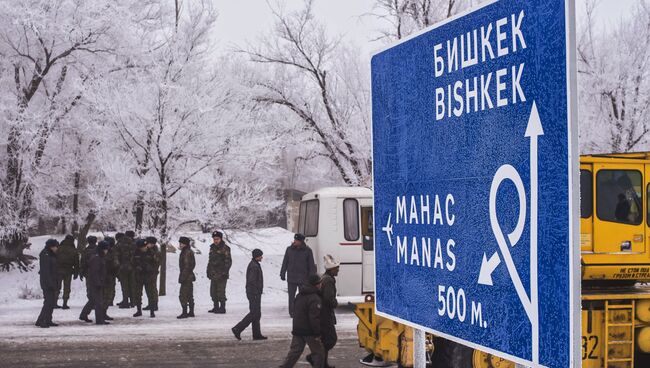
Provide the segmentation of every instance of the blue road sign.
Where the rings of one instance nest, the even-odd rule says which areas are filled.
[[[380,314],[528,366],[567,367],[580,364],[577,346],[580,324],[577,201],[578,150],[574,127],[575,91],[573,2],[569,0],[503,0],[484,3],[480,8],[433,27],[375,54],[372,60],[372,83],[376,266],[376,308]]]

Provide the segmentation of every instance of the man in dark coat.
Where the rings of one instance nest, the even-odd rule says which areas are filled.
[[[85,249],[81,252],[80,261],[80,279],[83,281],[85,278],[87,301],[86,305],[93,305],[92,301],[91,290],[90,282],[88,278],[89,272],[89,266],[90,260],[97,252],[97,237],[93,236],[86,237],[87,245]],[[86,322],[92,322],[88,317],[89,311],[84,315],[83,311],[80,315],[79,319]]]
[[[56,298],[57,288],[57,258],[56,254],[59,247],[59,242],[55,239],[50,239],[46,241],[45,248],[39,253],[39,261],[40,269],[39,271],[40,283],[43,293],[44,300],[42,309],[35,324],[37,326],[43,328],[47,328],[58,325],[52,322],[52,316],[57,297]]]
[[[77,279],[79,272],[79,255],[74,242],[74,237],[71,235],[66,235],[65,239],[60,244],[57,254],[58,277],[57,300],[62,288],[63,290],[63,302],[62,309],[69,309],[68,302],[70,294],[72,278]]]
[[[105,260],[107,272],[107,277],[106,286],[104,289],[103,299],[104,319],[110,321],[114,319],[107,314],[108,307],[113,306],[115,296],[116,280],[119,273],[119,261],[116,253],[115,246],[116,243],[114,238],[110,237],[106,237],[105,240],[109,245]]]
[[[184,319],[190,317],[195,317],[194,310],[193,283],[196,279],[194,272],[195,265],[196,265],[194,253],[191,248],[190,244],[191,242],[189,238],[185,237],[180,237],[179,244],[181,251],[179,258],[179,279],[178,281],[180,285],[179,299],[182,309],[182,314],[176,317],[179,319]]]
[[[127,309],[136,306],[133,297],[135,286],[135,276],[132,261],[133,256],[136,249],[134,240],[135,234],[133,231],[126,231],[123,237],[120,233],[116,234],[116,239],[117,243],[116,248],[116,252],[119,264],[119,278],[122,294],[122,301],[118,305],[120,309]]]
[[[150,236],[145,239],[145,241],[149,255],[147,258],[150,268],[154,270],[153,274],[145,280],[145,290],[149,304],[142,310],[158,311],[159,294],[157,285],[159,270],[161,263],[161,256],[160,251],[157,246],[157,238]],[[152,313],[150,317],[156,317]]]
[[[316,274],[316,266],[314,262],[313,253],[310,247],[305,244],[305,236],[301,234],[295,234],[293,243],[286,249],[281,269],[280,276],[283,281],[286,280],[288,285],[288,307],[290,316],[293,316],[295,296],[299,286],[307,282],[308,276]]]
[[[263,258],[263,252],[259,249],[254,249],[252,253],[252,259],[247,267],[246,278],[246,294],[249,301],[249,312],[236,326],[231,329],[237,339],[241,341],[241,333],[252,323],[253,340],[265,340],[268,338],[261,334],[260,319],[261,321],[261,297],[263,293],[263,274],[260,263]]]
[[[103,298],[104,294],[104,288],[106,287],[108,278],[106,260],[106,255],[109,249],[109,243],[105,241],[101,241],[96,248],[96,253],[90,257],[88,262],[87,281],[89,300],[84,307],[81,313],[80,320],[87,322],[93,322],[87,318],[93,308],[95,311],[95,323],[98,325],[107,325],[110,323],[105,321],[104,306]]]
[[[302,286],[298,295],[295,300],[295,305],[292,334],[293,336],[289,352],[280,368],[292,368],[296,363],[304,351],[305,345],[309,346],[311,352],[312,366],[319,368],[323,368],[325,352],[320,338],[321,332],[321,310],[322,306],[319,291],[321,287],[321,278],[317,275],[310,275],[308,283]]]
[[[210,293],[213,301],[213,309],[208,312],[212,313],[222,314],[226,313],[226,291],[227,281],[229,277],[229,271],[232,265],[232,260],[230,247],[223,241],[223,236],[222,232],[216,231],[212,233],[213,241],[210,247],[209,259],[207,269],[207,276],[211,281]]]
[[[340,262],[336,261],[331,255],[324,256],[324,263],[326,271],[321,278],[322,284],[320,294],[322,299],[321,320],[321,340],[325,349],[324,364],[324,368],[335,368],[329,365],[328,360],[329,351],[331,351],[336,344],[337,341],[335,309],[338,307],[336,283],[336,278],[339,272]],[[310,363],[314,360],[309,355],[307,359]]]
[[[136,242],[137,249],[134,254],[133,259],[133,265],[135,273],[135,283],[134,300],[136,304],[137,310],[133,316],[138,317],[142,316],[142,292],[143,288],[150,287],[151,280],[157,278],[157,269],[158,265],[155,258],[156,254],[148,249],[145,240],[139,238]],[[155,300],[152,299],[151,290],[147,290],[148,301],[150,306],[155,306]],[[150,317],[155,317],[155,308],[150,308]]]

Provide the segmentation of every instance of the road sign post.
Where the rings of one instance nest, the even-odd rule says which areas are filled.
[[[577,209],[578,157],[575,124],[574,4],[572,0],[524,1],[504,0],[484,2],[479,8],[434,26],[375,54],[372,63],[373,143],[376,234],[376,305],[378,314],[527,366],[567,367],[580,364],[577,333],[580,329],[579,268]]]

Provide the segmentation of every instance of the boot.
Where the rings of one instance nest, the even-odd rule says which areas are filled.
[[[109,308],[106,308],[104,312],[104,320],[108,321],[112,321],[115,319],[111,317],[107,314],[107,309]]]
[[[224,314],[226,313],[225,304],[226,304],[225,301],[222,301],[218,304],[220,304],[220,306],[218,310],[214,313],[220,314]]]
[[[155,318],[156,316],[155,317],[155,312],[154,308],[152,308],[148,311],[150,311],[150,318]]]
[[[63,305],[62,308],[63,310],[67,310],[70,309],[70,308],[67,303],[68,303],[68,299],[64,299]]]
[[[61,309],[62,308],[58,303],[52,308],[57,309]]]
[[[216,312],[220,309],[219,305],[219,302],[217,301],[218,302],[214,302],[214,306],[213,309],[212,309],[207,312],[212,313],[218,313]]]
[[[195,317],[194,310],[194,303],[190,303],[189,306],[189,310],[188,317],[194,318]]]
[[[233,327],[231,330],[233,334],[237,340],[241,340],[241,332],[237,330]]]
[[[143,308],[141,309],[144,310],[150,310],[152,309],[151,305],[148,305]]]
[[[177,315],[177,319],[185,319],[189,317],[187,311],[187,306],[185,305],[183,305],[182,310],[182,314],[178,316]]]
[[[81,316],[80,315],[79,320],[89,323],[94,322],[87,317],[89,316]]]
[[[137,311],[134,315],[133,313],[133,317],[138,317],[142,316],[142,309],[141,305],[136,305],[137,309]]]

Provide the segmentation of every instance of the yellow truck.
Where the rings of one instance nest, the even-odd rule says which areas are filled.
[[[581,232],[582,318],[582,368],[650,368],[650,285],[644,284],[650,281],[650,152],[625,154],[587,155],[580,158]],[[368,351],[364,364],[380,366],[384,363],[395,363],[404,367],[413,367],[413,331],[408,327],[374,314],[374,301],[370,294],[364,303],[356,304],[355,312],[359,319],[358,328],[359,344]],[[432,336],[427,336],[427,353],[433,367],[474,368],[503,368],[516,366],[512,362]]]

